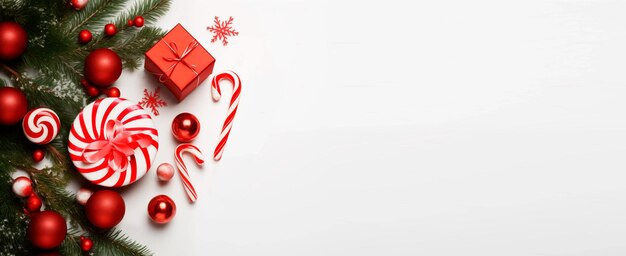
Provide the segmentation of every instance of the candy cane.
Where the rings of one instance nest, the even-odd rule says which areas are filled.
[[[175,154],[175,161],[185,189],[190,200],[194,203],[197,199],[197,194],[193,185],[191,182],[189,174],[187,168],[182,159],[182,155],[185,153],[189,153],[193,156],[196,163],[201,166],[204,162],[204,159],[200,150],[195,146],[191,144],[184,143],[176,147]]]
[[[238,106],[239,102],[239,98],[241,90],[241,83],[240,79],[238,75],[232,71],[226,71],[226,72],[215,75],[212,78],[212,92],[211,90],[212,97],[215,102],[219,101],[221,97],[221,92],[220,88],[219,83],[222,79],[226,79],[230,81],[233,85],[233,94],[231,99],[227,117],[223,125],[222,131],[220,135],[219,142],[215,149],[214,154],[214,160],[220,160],[224,151],[224,147],[226,143],[230,133],[232,126],[232,122],[236,113]]]

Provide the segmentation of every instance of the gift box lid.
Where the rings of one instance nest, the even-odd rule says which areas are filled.
[[[179,23],[171,30],[149,50],[146,53],[146,58],[150,59],[155,65],[160,73],[155,75],[163,75],[164,79],[171,80],[178,89],[182,91],[191,83],[198,79],[199,74],[202,74],[215,60],[213,56]],[[179,57],[183,57],[181,61]]]

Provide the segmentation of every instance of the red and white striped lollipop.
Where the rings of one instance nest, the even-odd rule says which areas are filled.
[[[29,140],[34,143],[41,145],[50,143],[58,134],[60,129],[60,121],[58,116],[53,110],[46,108],[37,108],[28,112],[25,116],[22,121],[22,126],[24,133]]]
[[[96,101],[85,107],[75,119],[70,131],[68,146],[71,160],[82,175],[88,180],[95,184],[107,187],[118,187],[131,184],[143,177],[150,168],[158,150],[158,132],[150,115],[140,106],[122,98],[105,98]]]

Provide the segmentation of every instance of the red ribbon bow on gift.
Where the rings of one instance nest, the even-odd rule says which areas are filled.
[[[195,70],[196,66],[195,64],[190,64],[183,59],[187,56],[199,45],[195,39],[189,43],[183,52],[179,54],[177,44],[174,42],[168,43],[163,39],[163,43],[167,45],[170,50],[174,53],[175,58],[167,57],[163,57],[163,59],[169,62],[174,62],[164,73],[169,73],[168,77],[171,77],[175,69],[178,64],[182,63],[190,69],[196,76],[196,85],[199,85],[200,82],[199,73]],[[168,79],[164,80],[162,79],[164,74],[160,74],[159,78],[159,82],[163,83]]]
[[[128,167],[129,158],[128,157],[133,155],[135,149],[148,147],[151,143],[152,139],[150,135],[136,132],[126,131],[122,123],[118,120],[109,120],[106,124],[103,138],[90,143],[82,150],[82,160],[87,163],[95,163],[106,158],[109,168],[116,172],[124,172]]]

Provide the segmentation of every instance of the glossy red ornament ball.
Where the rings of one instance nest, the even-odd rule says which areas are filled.
[[[46,210],[32,215],[27,229],[27,236],[31,243],[35,246],[42,249],[50,249],[58,247],[63,241],[67,233],[67,227],[65,219],[58,213],[50,210]]]
[[[76,10],[81,10],[85,8],[89,1],[90,0],[71,0],[70,2],[70,6],[74,8]]]
[[[43,160],[45,156],[45,151],[41,149],[35,149],[32,154],[32,157],[33,161],[37,163]]]
[[[92,33],[88,30],[84,29],[86,30],[81,30],[79,33],[79,42],[83,44],[85,44],[91,41],[92,39]]]
[[[117,29],[115,25],[113,24],[106,24],[104,28],[104,31],[105,35],[110,37],[115,35],[117,33]]]
[[[80,239],[80,246],[82,251],[87,252],[91,250],[93,246],[93,242],[91,239],[87,237],[81,236]]]
[[[20,122],[27,112],[28,104],[26,97],[21,90],[15,88],[9,87],[2,87],[0,90],[0,125],[12,125],[16,124]]]
[[[35,194],[37,193],[31,193],[31,194],[27,199],[25,203],[25,207],[28,212],[33,213],[38,212],[41,210],[42,202],[40,198]]]
[[[163,224],[167,223],[172,220],[176,213],[176,206],[173,200],[169,197],[165,195],[158,195],[151,199],[148,205],[148,209],[147,209],[149,216],[154,223]]]
[[[172,123],[172,134],[178,141],[183,142],[189,142],[196,138],[200,130],[200,123],[198,119],[194,115],[190,113],[181,113],[175,117]]]
[[[106,90],[106,93],[107,97],[120,97],[120,90],[116,87],[111,87]]]
[[[141,16],[136,16],[133,21],[134,25],[137,27],[142,27],[144,24],[144,18]]]
[[[175,170],[174,172],[174,168],[171,164],[167,163],[161,163],[157,168],[157,175],[159,180],[164,181],[168,181],[174,176]]]
[[[85,78],[92,84],[101,87],[106,87],[114,83],[120,76],[122,72],[122,62],[120,57],[112,50],[105,48],[101,48],[93,51],[86,57],[84,71],[85,69]]]
[[[104,229],[108,229],[115,226],[123,219],[125,212],[125,203],[123,198],[116,191],[110,190],[101,190],[93,193],[90,197],[85,206],[85,210],[88,220],[96,227]]]
[[[127,22],[127,26],[132,27],[130,26],[134,26],[133,20],[129,19]]]
[[[0,22],[0,60],[6,61],[14,59],[22,55],[26,48],[28,43],[28,37],[26,31],[17,23],[10,21]]]
[[[12,185],[12,189],[15,195],[22,198],[30,196],[33,192],[32,182],[28,177],[24,176],[20,176],[13,181]]]

